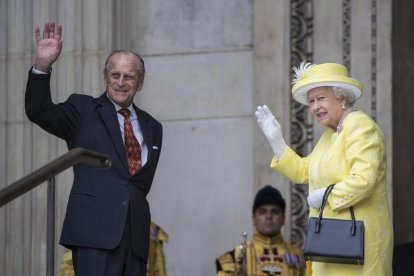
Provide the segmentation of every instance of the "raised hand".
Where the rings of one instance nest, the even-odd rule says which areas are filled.
[[[259,127],[261,128],[273,150],[274,154],[279,158],[281,157],[286,147],[286,144],[283,138],[280,125],[268,107],[266,105],[262,106],[258,106],[255,113]]]
[[[42,37],[39,30],[38,26],[35,30],[35,35],[37,43],[36,60],[35,67],[39,70],[45,72],[49,72],[52,65],[56,61],[60,54],[62,49],[62,26],[58,25],[56,28],[54,22],[46,22],[44,28]]]

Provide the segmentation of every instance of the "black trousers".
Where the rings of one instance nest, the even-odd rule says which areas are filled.
[[[107,250],[83,247],[73,247],[72,250],[74,270],[77,276],[146,276],[147,267],[146,262],[134,254],[131,243],[131,223],[130,212],[128,212],[126,223],[122,239],[118,247],[112,250]]]

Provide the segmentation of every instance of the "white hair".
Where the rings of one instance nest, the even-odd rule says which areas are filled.
[[[346,107],[352,107],[354,104],[356,100],[354,93],[342,87],[332,86],[332,91],[334,95],[337,99],[345,99],[346,103]]]

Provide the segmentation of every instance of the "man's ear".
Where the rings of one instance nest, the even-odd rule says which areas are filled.
[[[144,83],[144,79],[142,79],[139,84],[138,87],[137,92],[138,90],[138,92],[142,90]]]
[[[107,76],[104,71],[103,76],[104,86],[106,90],[107,88]]]
[[[253,213],[252,216],[252,223],[255,228],[256,226],[255,213]]]

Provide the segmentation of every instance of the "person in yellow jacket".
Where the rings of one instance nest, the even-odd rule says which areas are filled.
[[[259,125],[272,148],[274,156],[270,166],[295,183],[309,185],[308,203],[310,207],[310,217],[317,217],[326,188],[331,184],[335,184],[329,196],[322,216],[329,218],[350,220],[349,207],[353,206],[356,219],[364,222],[365,231],[364,244],[365,256],[364,265],[359,265],[312,262],[312,275],[339,275],[343,276],[366,275],[387,276],[392,274],[391,266],[392,262],[393,232],[387,196],[386,151],[383,133],[375,122],[364,112],[353,109],[353,105],[362,94],[363,87],[359,81],[350,77],[347,68],[341,64],[331,63],[318,64],[302,63],[298,68],[294,68],[295,74],[292,96],[299,103],[309,106],[309,110],[315,120],[326,128],[313,150],[308,156],[302,157],[295,153],[284,141],[279,123],[267,106],[259,106],[255,113]]]
[[[290,276],[298,276],[305,275],[305,264],[303,255],[303,251],[299,248],[284,241],[280,232],[285,220],[285,201],[278,190],[268,185],[256,193],[253,208],[253,223],[256,231],[252,240],[245,241],[239,246],[216,259],[216,266],[217,276],[271,276],[275,275]]]
[[[166,232],[160,227],[158,225],[151,221],[150,230],[150,240],[149,253],[147,267],[147,276],[166,276],[166,268],[164,250],[164,243],[168,242],[168,236]],[[72,254],[71,250],[66,250],[63,256],[62,262],[59,271],[59,276],[75,276],[73,268],[72,258]]]

